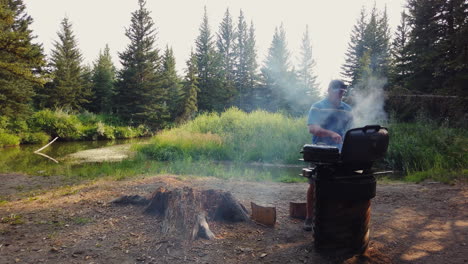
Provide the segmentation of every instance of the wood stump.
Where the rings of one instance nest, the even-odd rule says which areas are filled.
[[[250,220],[248,214],[244,206],[235,200],[231,193],[217,190],[196,190],[186,187],[182,189],[178,188],[170,190],[160,187],[152,194],[149,205],[145,208],[145,213],[156,215],[163,217],[162,226],[162,232],[174,234],[183,236],[187,239],[195,239],[198,237],[209,239],[216,237],[210,229],[207,221],[241,222]]]

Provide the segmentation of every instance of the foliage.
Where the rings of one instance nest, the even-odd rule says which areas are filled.
[[[68,18],[64,18],[61,23],[61,29],[58,33],[59,40],[54,42],[54,49],[52,50],[51,61],[53,80],[44,87],[42,98],[41,106],[53,108],[62,108],[72,110],[79,110],[88,102],[91,92],[88,86],[85,69],[82,65],[82,55],[77,45],[77,41],[73,33],[72,26]]]
[[[431,123],[427,119],[422,122],[416,123],[407,123],[391,124],[389,128],[390,139],[390,143],[387,155],[385,161],[388,166],[394,170],[403,172],[410,175],[419,172],[424,172],[424,175],[430,175],[435,172],[446,173],[452,171],[458,171],[465,168],[468,163],[468,155],[466,149],[468,142],[468,135],[466,130],[451,128],[444,126],[437,126]]]
[[[171,157],[181,157],[195,159],[199,156],[208,157],[215,160],[228,160],[248,162],[254,162],[295,163],[299,156],[298,151],[303,143],[310,141],[305,125],[305,120],[287,117],[280,114],[273,114],[262,111],[255,111],[251,113],[246,113],[236,108],[232,108],[219,115],[215,113],[200,115],[192,121],[181,126],[164,132],[156,136],[153,144],[145,146],[142,152],[149,153],[152,158],[164,157],[167,151]],[[191,134],[195,137],[193,141]]]
[[[0,129],[0,147],[9,146],[19,145],[20,142],[20,138],[17,136],[3,132],[2,133]]]
[[[156,30],[149,11],[146,9],[144,0],[139,0],[139,9],[132,13],[131,22],[130,26],[126,31],[125,35],[129,38],[130,42],[124,52],[118,54],[123,67],[119,72],[119,79],[117,85],[117,93],[116,97],[117,113],[130,124],[138,125],[144,124],[154,129],[164,127],[169,116],[167,105],[167,90],[161,86],[161,60],[158,49],[154,47],[156,39]]]
[[[367,78],[371,76],[379,78],[384,78],[388,75],[390,64],[390,35],[386,10],[382,14],[378,14],[375,6],[370,13],[369,19],[367,19],[367,13],[363,7],[359,18],[352,31],[346,54],[345,62],[342,66],[342,74],[353,87],[359,84],[363,84],[367,83]]]
[[[197,100],[199,110],[204,111],[223,111],[232,94],[224,88],[224,77],[222,67],[222,59],[219,53],[216,51],[212,33],[209,26],[207,11],[205,6],[205,10],[202,22],[199,29],[199,35],[196,40],[196,49],[195,53],[197,58],[198,85],[199,91]]]
[[[50,136],[44,132],[25,132],[27,133],[22,133],[20,134],[21,140],[21,144],[40,144],[48,142],[50,140]]]
[[[183,91],[181,87],[181,81],[177,74],[176,68],[176,64],[174,54],[172,48],[166,47],[166,49],[163,58],[163,65],[161,79],[161,83],[162,89],[166,90],[167,95],[167,109],[168,113],[167,122],[171,122],[175,120],[182,114],[182,110],[180,106],[182,99],[183,101],[182,95]]]
[[[462,0],[437,0],[433,1],[415,0],[408,0],[408,23],[411,28],[410,36],[407,48],[409,53],[408,60],[409,67],[412,73],[404,80],[408,83],[408,88],[415,91],[427,94],[432,93],[457,95],[462,97],[467,95],[465,88],[468,82],[468,69],[466,48],[468,41],[468,25],[467,21],[468,11],[468,4]]]
[[[288,100],[288,95],[293,94],[288,90],[291,86],[295,87],[295,78],[294,74],[291,70],[290,61],[290,53],[287,48],[286,33],[282,23],[280,28],[276,27],[275,31],[268,53],[267,57],[261,70],[264,80],[264,84],[262,93],[264,109],[275,112],[281,109],[287,111],[292,108],[292,102]]]
[[[92,89],[94,96],[88,108],[94,112],[99,113],[111,113],[113,108],[112,106],[113,98],[115,94],[115,88],[114,86],[116,69],[112,62],[112,59],[110,55],[110,50],[107,44],[103,52],[100,52],[97,60],[94,64],[92,75]]]
[[[198,104],[197,97],[199,90],[198,86],[197,59],[194,53],[192,52],[190,57],[187,61],[187,66],[186,75],[183,83],[182,92],[182,101],[181,114],[177,120],[178,122],[182,122],[187,121],[192,119],[198,110]]]
[[[38,70],[45,65],[44,55],[41,45],[33,43],[34,37],[29,27],[34,20],[25,12],[26,8],[22,0],[4,0],[0,2],[0,106],[0,116],[13,117],[17,117],[26,116],[30,111],[30,103],[33,95],[35,86],[41,86],[44,81],[41,75],[37,75]]]

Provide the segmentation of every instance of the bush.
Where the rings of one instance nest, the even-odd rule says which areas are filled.
[[[73,140],[80,139],[81,137],[80,129],[81,123],[77,117],[63,112],[64,111],[52,111],[47,109],[34,113],[32,117],[28,122],[31,130],[34,131],[43,131],[53,137],[57,137],[68,140]]]
[[[19,145],[20,143],[20,137],[3,132],[0,132],[0,147],[10,146]]]
[[[48,142],[50,140],[50,136],[43,132],[34,132],[30,133],[26,132],[28,133],[22,133],[21,136],[21,144],[39,144]]]
[[[81,131],[82,134],[84,139],[96,141],[97,140],[112,140],[116,138],[115,133],[115,128],[111,126],[106,125],[100,121],[97,122],[97,123],[85,126],[82,126]]]

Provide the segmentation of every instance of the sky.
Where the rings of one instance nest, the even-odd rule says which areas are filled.
[[[272,40],[275,28],[284,25],[292,65],[297,65],[300,54],[300,47],[305,29],[308,24],[316,66],[314,71],[318,78],[321,89],[325,90],[330,80],[340,78],[340,66],[343,64],[352,29],[360,15],[360,11],[364,6],[368,11],[375,5],[380,12],[386,7],[392,34],[399,23],[406,0],[290,0],[286,1],[270,0],[173,0],[167,1],[147,0],[146,8],[150,11],[157,30],[157,47],[163,51],[167,45],[173,48],[178,72],[183,76],[186,62],[192,49],[195,49],[195,40],[198,36],[205,5],[207,9],[209,22],[213,35],[218,31],[220,23],[228,7],[235,24],[242,9],[247,22],[253,21],[256,33],[258,60],[259,66],[263,64]],[[118,53],[124,51],[130,42],[124,33],[130,25],[131,13],[138,8],[138,0],[24,0],[27,12],[34,20],[31,27],[38,43],[42,43],[46,54],[50,54],[54,41],[58,40],[57,33],[60,29],[60,24],[64,17],[68,17],[84,59],[84,63],[90,65],[96,60],[100,51],[108,44],[116,67],[120,68]]]

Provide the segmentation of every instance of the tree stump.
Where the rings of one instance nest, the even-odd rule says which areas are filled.
[[[162,232],[181,235],[188,239],[195,239],[199,237],[210,239],[215,237],[206,220],[213,221],[236,222],[248,221],[249,217],[245,208],[238,202],[234,198],[231,193],[212,189],[199,191],[186,187],[182,189],[177,188],[172,190],[166,190],[165,188],[159,187],[152,195],[149,205],[145,208],[145,213],[156,215],[163,217],[162,226]]]

